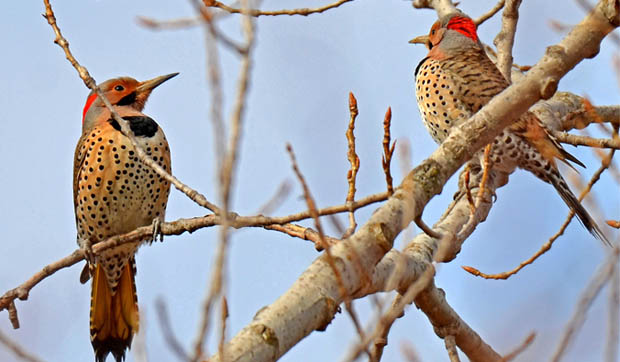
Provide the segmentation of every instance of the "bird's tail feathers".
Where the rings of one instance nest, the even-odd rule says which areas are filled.
[[[95,354],[96,362],[105,362],[107,355],[111,352],[117,362],[125,360],[125,350],[130,348],[133,336],[139,329],[139,319],[135,281],[135,262],[132,258],[123,268],[115,291],[110,288],[106,276],[105,270],[101,264],[96,266],[93,278],[92,285],[90,320],[90,329],[91,341]]]
[[[554,187],[560,195],[563,200],[567,205],[575,214],[583,226],[596,238],[604,243],[608,246],[612,246],[610,242],[605,236],[600,228],[592,218],[572,192],[562,177],[558,173],[558,177],[549,177],[549,181]]]

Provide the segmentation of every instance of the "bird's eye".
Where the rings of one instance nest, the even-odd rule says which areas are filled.
[[[124,89],[124,87],[120,85],[118,85],[113,88],[117,91],[123,91]]]
[[[431,32],[432,35],[435,35],[436,31],[434,28]]]

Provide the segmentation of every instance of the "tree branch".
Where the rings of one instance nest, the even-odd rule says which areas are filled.
[[[263,11],[255,9],[247,9],[233,8],[215,0],[202,0],[206,7],[215,7],[230,13],[237,14],[246,13],[254,17],[262,16],[297,15],[307,16],[312,14],[324,12],[331,9],[336,8],[343,4],[354,0],[340,0],[322,7],[314,8],[289,9],[274,11]]]

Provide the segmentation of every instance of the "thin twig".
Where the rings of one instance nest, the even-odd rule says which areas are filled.
[[[490,160],[490,155],[492,148],[492,144],[488,144],[484,149],[483,164],[482,166],[483,172],[479,187],[478,193],[476,199],[476,208],[481,202],[486,190],[486,186],[488,181],[489,173],[492,166]]]
[[[522,0],[507,0],[504,9],[502,17],[502,28],[494,40],[494,44],[498,50],[497,57],[497,66],[508,82],[511,83],[511,68],[513,61],[512,51],[518,18],[519,17],[518,10]]]
[[[257,213],[263,215],[268,215],[275,211],[284,201],[290,194],[291,190],[291,184],[290,180],[286,179],[281,182],[276,191],[270,199],[261,206]]]
[[[171,351],[175,354],[180,361],[189,361],[189,356],[182,345],[176,337],[173,331],[168,312],[166,304],[163,299],[160,297],[156,299],[155,304],[156,312],[162,333],[166,342]]]
[[[536,333],[535,332],[531,332],[522,343],[518,346],[511,352],[507,354],[503,357],[501,362],[508,362],[514,359],[515,358],[531,345],[535,339],[536,335]]]
[[[472,196],[470,185],[470,174],[471,164],[469,163],[465,166],[464,175],[464,186],[466,193],[466,197],[470,207],[470,211],[472,215],[474,215],[476,210],[476,206]]]
[[[318,232],[321,243],[325,251],[326,260],[335,276],[341,298],[344,299],[345,307],[362,341],[364,338],[364,333],[356,313],[353,307],[352,301],[345,288],[341,273],[337,266],[331,251],[332,244],[327,243],[319,217],[315,202],[310,192],[310,190],[297,164],[296,158],[291,145],[287,143],[286,148],[291,160],[292,167],[303,189],[305,199],[309,210],[314,220],[315,226]],[[370,358],[370,352],[366,349],[366,352]],[[363,270],[361,270],[361,276],[364,276]],[[365,278],[369,280],[367,273]],[[351,255],[355,257],[356,254]]]
[[[203,343],[208,329],[210,317],[210,310],[217,299],[222,297],[222,308],[225,308],[225,265],[229,243],[230,221],[229,215],[231,194],[233,187],[234,172],[236,168],[240,144],[242,122],[245,109],[250,78],[250,73],[252,61],[251,54],[254,43],[254,26],[252,18],[245,13],[241,20],[245,41],[244,51],[242,55],[237,85],[237,92],[229,122],[231,129],[228,147],[219,171],[220,196],[222,204],[223,222],[219,232],[219,243],[213,268],[213,273],[210,282],[209,292],[204,304],[203,312],[194,347],[193,361],[199,360],[202,356]],[[219,354],[224,361],[225,318],[223,316],[220,332]],[[243,9],[248,9],[249,5],[247,0],[242,0]]]
[[[322,241],[320,236],[317,231],[313,230],[313,229],[294,224],[285,224],[283,225],[269,225],[264,227],[265,229],[279,231],[294,237],[302,239],[311,241],[315,244],[315,248],[319,251],[324,250],[322,245]],[[335,244],[340,240],[324,235],[323,237],[327,244]]]
[[[391,137],[390,132],[391,120],[392,116],[391,107],[388,107],[387,111],[386,111],[383,123],[384,132],[383,143],[382,141],[383,148],[382,165],[386,180],[387,188],[388,195],[392,195],[394,191],[393,188],[393,182],[391,174],[391,161],[396,145],[396,140],[390,147],[390,141]]]
[[[499,0],[497,4],[491,9],[486,13],[474,20],[474,23],[478,26],[482,24],[484,22],[492,17],[504,7],[505,0]]]
[[[226,331],[227,321],[229,316],[229,312],[227,300],[225,295],[221,296],[220,310],[221,324],[221,330],[219,342],[218,346],[218,350],[221,357],[222,355],[222,360],[227,360],[223,357],[225,356],[224,351],[224,345],[226,337]]]
[[[202,24],[202,19],[194,17],[190,18],[181,18],[169,20],[158,20],[147,17],[141,16],[137,16],[136,19],[137,23],[151,30],[160,30],[181,29],[185,29],[197,26]]]
[[[347,158],[350,164],[350,168],[347,173],[348,190],[346,198],[346,204],[350,205],[355,201],[356,185],[356,178],[360,165],[360,160],[355,149],[355,138],[354,133],[355,125],[355,121],[358,115],[357,101],[353,93],[349,92],[349,101],[350,119],[346,134],[348,146]],[[354,213],[354,210],[350,210],[348,214],[349,220],[349,226],[345,231],[342,236],[343,239],[348,237],[354,233],[357,226]]]
[[[605,350],[605,362],[613,362],[618,361],[620,336],[620,269],[617,263],[614,264],[612,274],[610,280],[609,295],[608,299],[607,338]]]
[[[317,13],[321,13],[331,9],[336,8],[343,4],[354,0],[340,0],[331,4],[316,8],[310,8],[288,9],[273,11],[263,11],[256,9],[248,9],[234,8],[226,5],[218,1],[212,0],[203,0],[204,5],[208,7],[215,7],[230,13],[237,14],[246,13],[253,17],[264,16],[294,15],[299,15],[306,16]]]
[[[33,362],[41,362],[42,360],[27,351],[21,346],[7,337],[1,330],[0,332],[0,344],[5,346],[8,349],[13,352],[14,355],[24,361]]]
[[[558,345],[551,359],[554,362],[560,361],[562,356],[565,352],[573,337],[578,331],[578,329],[582,326],[585,319],[585,315],[591,304],[605,284],[609,282],[618,261],[618,257],[620,254],[620,248],[617,244],[611,253],[610,251],[607,259],[599,269],[581,295],[571,318],[566,327]]]
[[[576,146],[585,146],[597,148],[612,148],[617,150],[620,149],[620,139],[607,139],[605,138],[601,139],[578,135],[570,134],[566,132],[556,131],[551,131],[552,135],[560,142],[570,144]]]
[[[456,347],[455,337],[453,335],[449,335],[444,338],[444,344],[449,356],[450,362],[460,362],[460,361]]]

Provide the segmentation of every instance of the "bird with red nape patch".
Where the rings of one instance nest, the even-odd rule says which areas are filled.
[[[459,12],[442,17],[433,24],[428,34],[414,38],[409,42],[424,44],[429,51],[427,55],[417,66],[414,73],[416,98],[423,122],[433,139],[438,143],[442,143],[448,136],[452,128],[468,120],[494,97],[510,85],[496,66],[487,56],[477,34],[475,23],[467,16]],[[530,171],[538,178],[552,185],[567,205],[577,216],[580,221],[593,236],[609,245],[608,241],[600,228],[574,195],[559,172],[556,159],[574,168],[569,162],[585,167],[580,161],[566,151],[547,130],[539,119],[532,113],[528,111],[493,140],[489,159],[491,168],[510,173],[517,167]],[[482,158],[482,151],[475,156]]]
[[[127,233],[141,227],[163,221],[170,188],[170,183],[141,161],[131,141],[121,131],[121,126],[112,116],[100,97],[93,91],[88,97],[83,111],[82,134],[76,146],[74,162],[73,192],[78,244],[86,251],[88,262],[80,278],[82,284],[92,277],[90,320],[90,335],[96,362],[104,362],[110,352],[117,362],[124,361],[126,351],[139,327],[139,320],[135,280],[136,266],[134,257],[138,247],[143,241],[125,244],[104,251],[92,256],[91,246],[112,236]],[[179,73],[174,73],[142,82],[129,77],[115,78],[102,83],[99,87],[114,109],[128,124],[137,142],[146,153],[166,171],[171,172],[170,153],[168,143],[162,130],[154,120],[141,112],[153,89]]]

